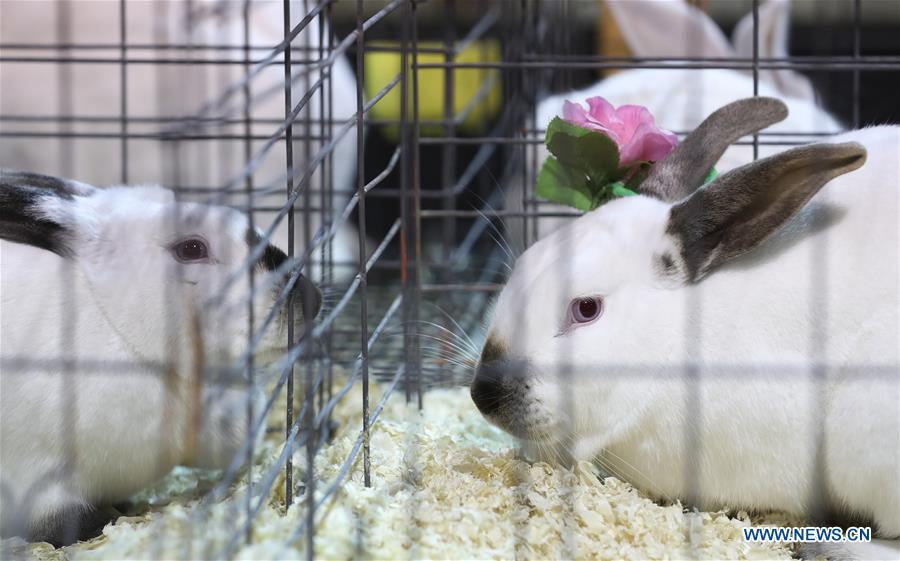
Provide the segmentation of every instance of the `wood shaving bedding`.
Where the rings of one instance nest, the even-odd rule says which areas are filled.
[[[315,540],[317,559],[790,559],[792,550],[782,544],[744,543],[741,529],[752,522],[745,513],[703,512],[685,513],[680,505],[660,506],[613,476],[602,479],[594,465],[584,461],[571,469],[520,459],[513,439],[487,423],[476,410],[465,388],[427,391],[422,414],[406,404],[400,391],[390,397],[371,434],[372,488],[364,487],[361,452],[348,476],[319,515]],[[137,496],[137,515],[121,518],[96,539],[57,550],[46,544],[5,544],[4,559],[10,552],[41,560],[142,559],[204,558],[216,556],[242,526],[246,499],[246,475],[233,485],[228,496],[204,509],[198,499],[215,484],[218,473],[178,468],[157,486]],[[303,539],[286,546],[287,537],[304,521],[307,513],[302,495],[286,513],[283,507],[283,469],[253,524],[253,543],[237,542],[236,559],[302,559],[306,556]],[[361,394],[358,383],[333,412],[339,428],[336,436],[316,457],[316,493],[318,498],[342,465],[359,435]],[[271,433],[257,452],[252,476],[257,483],[281,451],[281,433]],[[776,514],[754,519],[752,523],[787,525],[793,522]],[[306,451],[302,448],[294,454],[294,466],[304,466]],[[303,482],[302,469],[294,468],[294,482]],[[283,413],[277,411],[269,420],[283,423]],[[376,403],[378,388],[373,385],[372,404]]]

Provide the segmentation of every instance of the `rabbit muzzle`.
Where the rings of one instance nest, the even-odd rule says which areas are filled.
[[[498,358],[479,362],[470,390],[473,401],[481,413],[491,422],[515,437],[530,440],[545,440],[553,434],[556,422],[539,397],[534,391],[536,378],[530,363],[526,360]]]

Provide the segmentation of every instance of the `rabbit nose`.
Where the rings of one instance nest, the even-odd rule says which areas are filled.
[[[504,397],[508,392],[505,388],[502,361],[485,362],[480,363],[470,389],[471,396],[476,406],[483,415],[489,416],[500,409]]]
[[[301,274],[295,284],[293,289],[295,301],[301,305],[304,320],[310,320],[316,317],[321,309],[322,295],[320,289],[305,276]]]

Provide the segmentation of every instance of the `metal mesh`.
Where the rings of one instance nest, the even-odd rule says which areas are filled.
[[[243,303],[249,326],[244,346],[225,367],[204,370],[201,381],[240,380],[250,389],[260,384],[256,352],[284,313],[286,330],[279,355],[268,361],[265,401],[247,404],[246,433],[266,432],[266,412],[284,402],[282,454],[264,474],[254,474],[244,463],[253,458],[255,438],[248,438],[204,500],[217,501],[241,480],[248,481],[243,512],[233,515],[231,541],[223,548],[184,555],[231,558],[243,543],[255,543],[254,524],[263,505],[280,486],[285,508],[300,501],[307,514],[286,545],[314,558],[316,524],[353,463],[360,462],[370,485],[370,436],[385,400],[396,391],[421,407],[423,393],[432,388],[469,384],[477,356],[458,339],[467,333],[481,346],[487,306],[500,289],[517,254],[544,235],[548,219],[569,220],[578,212],[548,208],[533,194],[544,134],[537,103],[549,95],[596,82],[598,72],[636,68],[741,70],[752,76],[752,95],[758,94],[762,71],[794,70],[849,84],[849,102],[841,107],[848,129],[868,124],[862,113],[863,75],[898,75],[899,55],[863,55],[863,15],[870,3],[857,0],[833,3],[843,25],[811,17],[812,29],[850,33],[849,52],[768,58],[759,55],[760,36],[755,32],[751,58],[598,56],[583,38],[594,32],[572,23],[598,9],[593,2],[570,0],[420,0],[190,1],[105,2],[4,0],[0,10],[5,21],[0,57],[5,102],[0,107],[3,166],[67,177],[95,185],[153,183],[171,187],[179,200],[229,206],[249,213],[251,227],[262,230],[235,273],[221,285],[223,306],[230,287],[248,283],[251,296],[262,282],[256,265],[271,242],[281,245],[287,257],[276,270],[285,279],[262,318],[250,297]],[[358,437],[334,480],[320,480],[315,471],[315,456],[333,433],[332,411],[356,386],[362,386]],[[754,160],[763,146],[787,147],[837,132],[813,127],[800,131],[764,132],[738,144],[752,147]],[[295,287],[302,272],[324,290],[323,307],[314,321],[299,322]],[[83,371],[121,367],[80,357],[75,365],[65,359],[74,343],[63,336],[59,371],[71,385]],[[369,52],[397,55],[396,69],[370,81]],[[439,77],[443,87],[426,90],[440,99],[440,115],[424,117],[423,81]],[[4,356],[4,370],[55,362],[53,356]],[[463,70],[475,72],[478,80],[464,104],[456,97]],[[376,105],[399,97],[396,117],[376,117]],[[702,375],[699,364],[689,361],[672,367],[692,380]],[[685,343],[685,356],[695,356],[703,337],[702,326]],[[602,365],[608,376],[630,375],[629,365]],[[688,391],[689,411],[703,406],[697,391]],[[75,312],[65,317],[64,334],[77,330]],[[758,26],[759,1],[744,2]],[[40,28],[14,27],[9,22],[40,21]],[[306,451],[304,466],[294,466],[294,450]],[[480,113],[500,91],[494,114]],[[377,404],[370,397],[370,384],[380,384]],[[461,53],[478,52],[472,62],[460,62]],[[203,519],[186,521],[202,533]],[[499,57],[490,57],[491,44],[499,45]],[[696,480],[684,503],[696,497]],[[758,375],[738,368],[732,376]]]

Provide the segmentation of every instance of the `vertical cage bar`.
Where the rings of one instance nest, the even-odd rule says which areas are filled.
[[[529,202],[531,190],[529,186],[535,184],[537,173],[538,144],[532,144],[521,147],[523,185],[521,207],[525,215],[521,218],[522,232],[521,248],[523,250],[529,246],[529,224],[530,222],[536,239],[538,232],[537,226],[538,222],[536,214],[537,202]],[[533,5],[533,26],[528,26],[528,0],[521,0],[521,8],[526,30],[526,45],[535,45],[539,50],[543,38],[538,36],[537,24],[541,8],[540,0],[534,0]],[[534,102],[537,98],[538,80],[523,80],[523,84],[528,83],[532,95],[528,98],[532,102],[531,111],[522,116],[526,119],[530,118],[532,124],[529,128],[535,131],[540,127],[537,117],[537,106]],[[531,134],[535,134],[526,129],[525,138],[530,138]],[[528,218],[529,211],[535,214],[534,218]],[[527,33],[533,33],[529,42]],[[538,69],[536,73],[542,73]],[[515,151],[516,147],[511,148]]]
[[[290,42],[286,45],[283,54],[284,104],[284,116],[286,123],[285,137],[286,195],[289,208],[287,215],[288,235],[288,256],[291,260],[295,254],[294,207],[291,197],[294,185],[293,168],[293,138],[291,64],[292,46]],[[286,417],[285,438],[289,437],[293,424],[294,385],[295,379],[295,364],[291,364],[290,371],[286,384]],[[292,473],[293,469],[292,454],[288,454],[285,466],[285,506],[289,507],[293,501],[293,480]],[[287,350],[291,348],[295,342],[294,323],[294,300],[293,295],[288,297],[286,304],[287,308]],[[291,0],[283,0],[283,39],[289,42],[291,29]],[[311,542],[313,529],[309,529],[310,535]]]
[[[252,137],[251,110],[252,93],[249,80],[245,80],[242,87],[243,103],[243,130],[244,134],[243,147],[244,166],[249,166],[253,157],[251,135]],[[242,8],[242,26],[243,68],[245,75],[251,71],[250,31],[250,0],[244,0]],[[255,274],[254,267],[248,267],[248,281],[251,295],[247,302],[248,320],[248,349],[252,344],[254,337],[254,310]],[[245,507],[248,520],[251,516],[252,504],[252,474],[254,450],[254,440],[250,439],[246,457],[248,489],[246,495]],[[255,231],[253,195],[254,183],[253,174],[249,173],[245,179],[245,191],[247,198],[248,218],[249,228]],[[252,394],[254,387],[254,364],[253,353],[247,353],[247,362],[246,369],[248,396]],[[254,422],[253,399],[247,399],[247,435],[252,434]],[[245,536],[245,542],[249,544],[252,540],[252,531],[249,524]]]
[[[69,479],[78,461],[75,434],[71,433],[77,417],[77,409],[75,385],[78,371],[76,360],[75,334],[78,326],[77,306],[71,305],[75,300],[75,291],[71,278],[74,272],[72,264],[68,259],[60,260],[59,274],[62,278],[61,284],[63,293],[59,295],[62,319],[60,326],[60,354],[63,358],[61,370],[64,382],[65,395],[72,397],[64,401],[60,417],[63,428],[63,433],[68,435],[64,457],[66,474]],[[56,0],[56,28],[57,40],[62,46],[59,53],[62,60],[57,63],[58,95],[57,101],[59,115],[64,116],[72,115],[72,78],[71,65],[62,57],[72,55],[69,46],[71,39],[71,7],[70,0]],[[73,172],[73,152],[74,139],[61,139],[58,143],[62,172],[68,176]],[[72,522],[65,527],[66,537],[77,537],[77,528]],[[70,130],[70,124],[62,118],[60,124],[63,131]]]
[[[521,251],[529,247],[529,222],[533,226],[531,230],[534,240],[538,235],[537,203],[533,187],[536,181],[538,167],[541,165],[538,160],[538,145],[534,143],[521,146],[509,146],[511,160],[520,156],[522,173],[521,202],[522,215]],[[524,106],[530,102],[531,107],[524,107],[520,113],[517,109],[514,116],[512,133],[515,134],[521,119],[527,124],[530,118],[530,127],[526,126],[521,134],[522,138],[529,139],[534,135],[539,135],[535,132],[540,126],[537,116],[537,90],[540,79],[527,79],[527,70],[523,70],[517,75],[518,81],[508,82],[510,92],[503,95],[511,97],[514,92],[520,92],[520,101]],[[542,9],[541,0],[520,0],[521,21],[526,31],[523,35],[524,46],[520,51],[532,50],[539,52],[543,43],[544,36],[539,35],[537,23]],[[514,521],[515,532],[514,559],[518,561],[522,560],[522,552],[528,552],[526,538],[530,521],[527,519]],[[517,508],[530,508],[526,490],[516,485],[514,493]],[[515,39],[515,29],[503,25],[504,40]],[[529,26],[529,17],[533,18],[533,26]],[[529,218],[529,212],[533,212],[535,218]],[[539,75],[543,70],[535,70]],[[529,14],[529,4],[532,10]],[[530,94],[526,94],[526,87]]]
[[[334,211],[333,204],[335,199],[334,168],[333,150],[326,156],[325,165],[327,191],[325,195],[327,202],[324,206],[326,210],[324,223],[328,229],[332,226]],[[327,134],[325,138],[332,141],[334,134],[334,115],[333,98],[334,94],[332,76],[333,65],[328,68],[327,79],[323,85],[327,92],[327,112],[323,111],[323,114],[327,115]],[[334,372],[333,349],[333,325],[324,333],[327,362],[327,400],[331,400],[333,396],[333,376]],[[323,282],[325,287],[331,287],[334,279],[334,239],[327,239],[323,251],[324,258],[323,275]],[[329,25],[327,37],[328,45],[326,53],[330,58],[334,49],[334,34],[332,29]],[[332,4],[330,1],[326,7],[326,21],[331,22]],[[325,420],[330,426],[331,418],[331,411]]]
[[[822,236],[818,236],[811,242],[812,248],[811,261],[808,269],[809,303],[810,308],[807,359],[809,367],[807,377],[806,398],[810,401],[809,414],[805,430],[813,441],[813,455],[812,472],[806,493],[808,514],[813,524],[822,525],[826,523],[828,513],[826,460],[827,444],[824,421],[828,398],[828,378],[830,373],[828,358],[829,281],[828,277],[829,263],[828,254],[829,238],[827,229]],[[853,105],[851,119],[855,128],[858,120],[858,68],[853,68],[851,75],[851,92]],[[851,14],[852,22],[853,58],[855,62],[858,54],[858,3],[854,0]]]
[[[422,261],[421,216],[421,188],[419,140],[420,136],[418,45],[418,27],[417,12],[418,0],[411,0],[412,6],[412,15],[410,20],[411,30],[412,60],[412,116],[413,120],[412,135],[412,185],[414,226],[413,231],[413,259],[412,268],[415,273],[413,279],[413,300],[412,304],[413,314],[413,325],[419,326],[419,309],[421,301],[421,265]],[[415,388],[418,410],[423,408],[421,356],[418,339],[414,344],[415,357],[415,369],[413,373],[413,380]]]
[[[456,136],[456,127],[454,121],[455,97],[455,70],[453,66],[457,56],[455,48],[456,32],[455,28],[456,12],[455,0],[445,0],[444,11],[444,59],[447,65],[444,69],[444,102],[443,107],[444,135],[448,140]],[[444,193],[442,204],[443,210],[453,210],[457,204],[454,189],[456,170],[456,145],[450,141],[443,145],[441,162],[442,170],[441,186]],[[442,221],[442,261],[439,271],[439,278],[446,283],[450,284],[454,265],[454,250],[456,235],[456,219],[447,215]],[[447,330],[452,329],[448,317],[442,317],[442,323]],[[444,343],[444,351],[449,352],[448,345]]]
[[[165,161],[161,166],[161,175],[169,184],[177,186],[182,185],[182,153],[180,149],[181,143],[177,137],[169,141],[163,142],[161,149]],[[167,98],[166,84],[172,79],[177,70],[162,62],[167,60],[167,51],[162,48],[158,48],[154,51],[157,64],[156,69],[156,80],[157,84],[155,92],[158,102],[157,107],[163,107],[159,101]],[[156,19],[158,23],[154,35],[154,40],[157,44],[157,47],[167,45],[171,39],[168,22],[171,16],[169,0],[156,0]]]
[[[306,368],[304,409],[305,413],[303,424],[307,429],[305,490],[308,537],[306,544],[307,559],[311,561],[315,558],[315,457],[318,447],[319,434],[315,422],[315,379],[316,362],[310,359],[306,361]],[[308,251],[311,238],[311,214],[313,183],[311,176],[305,186],[303,210],[303,253]],[[303,165],[308,166],[312,160],[312,145],[313,141],[312,116],[313,98],[304,110],[303,127],[305,132]],[[302,60],[307,61],[313,56],[313,51],[310,47],[310,39],[317,36],[313,34],[319,31],[307,23],[300,42],[303,48]],[[303,93],[309,92],[313,80],[308,72],[303,72]],[[304,317],[304,328],[303,339],[307,339],[310,335],[312,327],[312,318]],[[313,294],[303,293],[303,309],[311,309]],[[309,13],[309,0],[304,0],[302,17]],[[319,27],[322,23],[322,16],[320,12],[317,17]],[[322,68],[319,72],[320,78],[328,69]],[[320,104],[318,113],[322,114],[323,108]],[[320,177],[323,172],[323,167],[319,167]],[[288,80],[293,80],[292,75],[288,75]],[[288,28],[292,27],[288,17]],[[324,93],[320,86],[319,95]],[[308,357],[313,353],[303,353]]]
[[[444,129],[445,138],[454,138],[456,131],[454,120],[454,87],[455,68],[452,66],[456,59],[455,46],[456,33],[455,28],[456,11],[455,0],[445,0],[444,27],[444,52],[447,65],[444,69],[444,105],[443,109]],[[443,144],[442,155],[442,188],[445,193],[443,200],[443,210],[451,210],[455,208],[455,197],[453,191],[456,168],[456,146],[451,142]],[[452,252],[455,238],[455,219],[449,216],[442,219],[442,249],[443,255],[441,271],[443,282],[450,282]]]
[[[403,319],[405,371],[403,384],[406,402],[410,402],[412,398],[412,374],[414,370],[416,337],[416,331],[414,303],[414,291],[415,275],[414,260],[411,256],[410,246],[415,236],[415,225],[411,186],[413,159],[411,148],[411,127],[409,121],[410,107],[409,94],[411,85],[410,74],[410,31],[413,9],[412,0],[408,0],[403,4],[402,13],[401,36],[400,122],[401,142],[400,184],[401,192],[401,232],[400,241],[401,263],[401,280],[403,295]]]
[[[759,96],[759,0],[753,0],[752,8],[753,28],[752,54],[753,58],[752,70],[753,80],[753,97]],[[759,151],[759,137],[758,133],[753,133],[753,161],[757,160]]]
[[[70,27],[71,9],[70,0],[56,0],[57,19],[56,26],[57,37],[61,46],[59,54],[61,61],[57,66],[58,94],[57,102],[59,114],[63,116],[69,116],[74,114],[72,99],[72,71],[71,64],[64,59],[71,56],[71,31]],[[58,139],[61,163],[61,173],[70,178],[74,172],[74,141],[70,139]],[[67,119],[61,119],[59,124],[62,135],[67,135],[72,131],[71,122]]]
[[[330,105],[327,98],[329,93],[331,72],[330,67],[321,69],[320,75],[322,82],[319,92],[319,108],[316,129],[321,140],[319,146],[323,145],[331,140],[331,135],[326,133],[327,122],[326,124],[327,111]],[[331,150],[319,167],[319,185],[320,217],[321,223],[326,230],[330,227],[329,215],[331,211],[331,193],[328,183],[328,164]],[[319,61],[323,60],[324,55],[325,35],[325,20],[330,1],[319,15],[317,33],[318,38],[316,52]],[[324,286],[329,286],[325,280],[326,252],[327,240],[320,247],[320,276]],[[320,384],[318,391],[318,407],[320,411],[324,404],[324,398],[325,384]],[[323,344],[327,345],[328,341],[324,340]]]
[[[858,129],[861,124],[860,112],[861,74],[859,68],[854,68],[852,75],[852,99],[853,105],[852,112],[852,125],[854,129]],[[853,0],[853,60],[858,63],[861,56],[861,0]]]
[[[310,177],[304,190],[303,197],[302,213],[303,247],[304,251],[308,248],[312,236],[311,229],[311,214],[310,210],[313,206],[312,195],[315,189],[314,183]],[[303,148],[304,166],[312,161],[314,136],[312,111],[314,99],[308,101],[307,107],[302,111],[304,140],[302,142]],[[305,64],[313,57],[315,52],[311,47],[311,41],[317,31],[310,22],[300,34],[300,43],[302,47],[302,53],[301,57]],[[302,90],[304,94],[310,90],[313,81],[310,72],[302,72]],[[303,10],[302,17],[309,13],[309,0],[303,0],[302,6]],[[319,70],[319,77],[324,76],[326,69]],[[316,19],[320,26],[322,21],[320,14]],[[320,85],[318,95],[322,96],[323,90]],[[321,104],[318,110],[321,116],[322,109]],[[321,177],[322,169],[320,164],[319,172]],[[320,145],[325,143],[320,140]]]
[[[557,29],[565,29],[565,25],[569,20],[570,5],[569,0],[561,0],[561,10],[559,16],[561,19],[561,26]],[[571,67],[566,66],[563,73],[563,82],[565,90],[568,91],[572,89],[573,85],[573,71]],[[562,51],[563,56],[568,59],[571,54],[571,45],[572,41],[565,37],[561,37]]]
[[[357,182],[359,229],[359,261],[360,299],[361,305],[360,320],[362,381],[363,445],[363,457],[364,483],[367,488],[371,486],[369,407],[369,388],[368,317],[368,290],[366,266],[366,207],[364,161],[364,71],[364,0],[357,0],[356,5],[357,42],[356,49],[357,86],[356,91],[357,105],[356,124],[357,146]]]
[[[121,181],[123,184],[128,182],[129,171],[128,154],[128,108],[127,97],[128,93],[127,82],[127,21],[126,0],[119,0],[119,19],[120,91],[120,133],[121,137],[120,146],[121,172]]]

